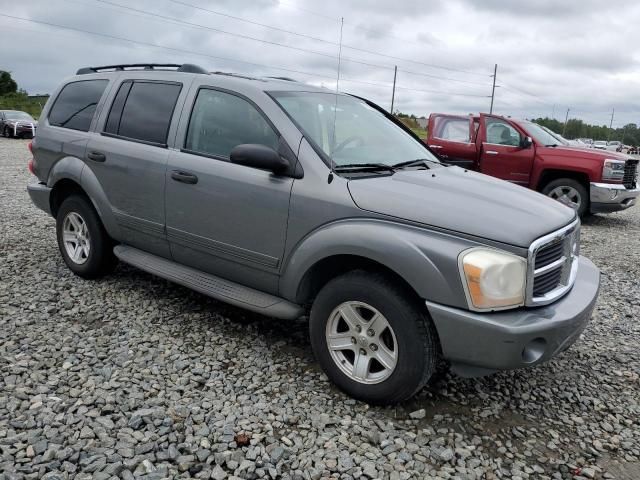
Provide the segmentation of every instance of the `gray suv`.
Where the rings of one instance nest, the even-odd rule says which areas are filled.
[[[30,169],[38,178],[27,187],[34,204],[56,218],[58,246],[66,265],[81,278],[96,278],[113,270],[117,259],[212,297],[269,316],[291,320],[308,314],[311,343],[315,356],[331,380],[353,397],[379,405],[404,401],[423,388],[443,362],[464,377],[541,364],[570,346],[586,327],[599,291],[599,270],[579,253],[580,224],[573,210],[533,191],[458,167],[444,165],[418,138],[381,108],[362,98],[332,92],[283,78],[254,78],[205,70],[193,65],[121,65],[81,69],[52,95],[40,118]]]

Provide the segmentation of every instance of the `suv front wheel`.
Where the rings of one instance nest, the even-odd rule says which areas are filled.
[[[115,266],[117,262],[112,250],[113,246],[112,241],[105,230],[99,217],[93,206],[86,197],[79,195],[71,195],[63,201],[57,213],[56,220],[56,229],[58,245],[63,258],[69,269],[79,276],[88,279],[96,278],[111,272]]]
[[[332,280],[320,291],[313,304],[310,317],[310,337],[315,356],[330,379],[341,389],[354,398],[373,404],[392,404],[407,400],[425,385],[436,370],[439,358],[436,332],[426,311],[412,294],[383,275],[362,271],[352,271]]]
[[[542,193],[574,209],[581,218],[586,215],[589,202],[589,198],[587,190],[582,183],[576,180],[568,178],[561,178],[550,182],[543,188]]]

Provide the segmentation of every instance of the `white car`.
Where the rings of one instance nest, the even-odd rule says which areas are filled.
[[[611,141],[607,142],[606,150],[615,151],[621,151],[622,149],[622,143],[619,141]]]
[[[598,140],[593,142],[593,148],[598,149],[606,150],[607,148],[607,143],[606,141],[602,141]]]

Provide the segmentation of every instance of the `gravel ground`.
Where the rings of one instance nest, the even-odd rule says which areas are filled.
[[[344,396],[331,385],[312,357],[305,322],[278,321],[241,311],[121,264],[114,275],[100,281],[85,281],[69,273],[55,245],[54,221],[32,205],[24,188],[28,181],[26,141],[0,139],[0,428],[0,476],[9,479],[254,478],[378,478],[525,479],[640,478],[640,206],[623,213],[590,218],[583,227],[582,251],[602,268],[602,293],[593,319],[579,343],[550,363],[530,370],[502,373],[474,381],[448,377],[401,408],[373,408]]]

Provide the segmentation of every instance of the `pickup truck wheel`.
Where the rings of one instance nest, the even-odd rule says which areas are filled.
[[[330,281],[318,294],[312,306],[310,318],[310,335],[313,351],[326,374],[338,387],[354,398],[373,404],[392,404],[408,400],[427,383],[437,368],[439,358],[437,336],[427,312],[411,294],[383,275],[362,271],[352,271]]]
[[[58,211],[56,219],[56,229],[58,245],[63,258],[70,270],[79,276],[88,279],[98,278],[113,271],[117,261],[112,250],[113,246],[112,241],[106,232],[98,215],[93,206],[86,197],[78,195],[71,195],[63,201]]]
[[[550,182],[543,188],[542,193],[572,208],[582,217],[586,214],[589,203],[589,198],[587,190],[581,183],[576,180],[567,178],[562,178]]]

